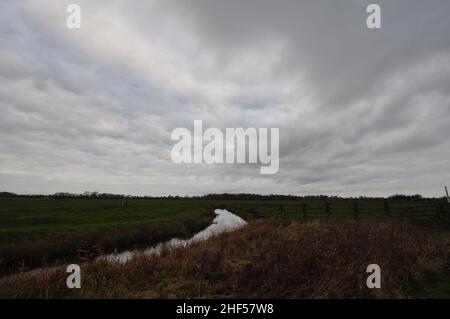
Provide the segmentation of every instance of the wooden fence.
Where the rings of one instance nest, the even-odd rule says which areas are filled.
[[[347,201],[325,201],[279,204],[279,210],[281,218],[290,218],[299,219],[305,222],[321,219],[329,220],[334,219],[352,219],[389,218],[403,220],[411,220],[419,223],[446,226],[450,226],[450,207],[449,203],[442,201],[412,201],[404,202],[400,201],[378,200],[349,200]]]

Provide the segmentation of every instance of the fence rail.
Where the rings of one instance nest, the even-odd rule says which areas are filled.
[[[306,222],[319,219],[357,219],[382,218],[387,218],[403,220],[411,220],[423,223],[429,223],[439,225],[450,226],[450,207],[449,203],[442,201],[406,202],[383,200],[385,201],[371,201],[356,200],[352,201],[339,201],[335,202],[329,201],[305,202],[284,204],[279,204],[271,207],[269,203],[266,207],[267,215],[273,215],[274,210],[280,213],[281,218],[294,218]]]

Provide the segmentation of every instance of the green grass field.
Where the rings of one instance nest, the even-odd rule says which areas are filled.
[[[0,198],[0,244],[13,242],[27,238],[36,238],[55,235],[96,231],[105,231],[121,229],[129,229],[143,225],[154,225],[171,222],[182,222],[186,220],[199,218],[207,207],[226,207],[245,218],[256,217],[268,218],[275,217],[280,217],[292,220],[305,220],[305,212],[302,203],[306,204],[306,218],[310,220],[327,218],[336,219],[347,219],[355,217],[355,208],[352,200],[330,201],[328,215],[324,201],[274,201],[248,200],[244,201],[230,200],[188,200],[184,199],[176,200],[129,200],[126,209],[123,200],[89,199],[44,199],[22,198]],[[358,200],[357,218],[382,218],[386,217],[403,218],[434,224],[439,219],[436,203],[432,201],[408,202],[395,202],[390,204],[388,214],[382,200]]]
[[[49,199],[25,197],[27,198],[0,198],[0,276],[43,266],[73,262],[87,262],[99,254],[148,246],[174,237],[186,238],[208,226],[214,219],[213,208],[225,208],[249,221],[257,219],[269,219],[272,226],[281,229],[307,221],[329,221],[331,225],[345,224],[354,219],[377,222],[382,221],[388,222],[394,220],[417,224],[428,234],[440,242],[448,242],[448,206],[437,200],[384,201],[383,199],[369,199],[347,200],[343,199],[317,200],[233,200],[167,199],[128,199],[126,206],[124,200],[98,199]],[[412,287],[411,295],[448,298],[449,276],[445,272],[434,274]],[[245,262],[249,256],[243,255],[236,259]],[[257,241],[264,240],[264,233],[260,233]]]
[[[138,200],[129,200],[127,209],[120,200],[86,199],[70,199],[66,200],[44,199],[16,198],[14,199],[0,199],[0,243],[6,243],[27,238],[34,238],[43,236],[96,231],[103,231],[132,228],[144,224],[157,224],[171,222],[181,222],[185,220],[200,217],[210,203],[203,201]]]
[[[439,200],[405,201],[390,201],[386,204],[384,200],[376,199],[360,199],[358,200],[329,200],[327,209],[327,202],[322,200],[298,201],[231,201],[223,202],[222,204],[245,216],[254,215],[265,218],[276,217],[284,218],[288,220],[307,221],[328,219],[332,220],[361,219],[383,219],[385,218],[401,220],[408,220],[417,224],[421,224],[425,226],[438,226],[445,221],[444,219],[449,214],[443,209],[442,215],[438,208]]]
[[[86,258],[93,258],[97,255],[114,251],[115,249],[123,250],[146,246],[175,237],[182,238],[188,237],[206,227],[211,223],[214,217],[210,202],[189,200],[128,200],[126,208],[123,200],[87,199],[44,199],[22,198],[0,198],[0,272],[13,272],[23,269],[38,267],[52,264],[56,262],[75,261]]]

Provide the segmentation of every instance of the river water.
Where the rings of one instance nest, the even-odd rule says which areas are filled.
[[[188,239],[182,239],[174,238],[168,241],[160,243],[142,250],[130,250],[118,253],[98,256],[96,261],[103,261],[124,263],[133,258],[134,254],[139,254],[150,255],[159,254],[166,249],[171,249],[179,247],[184,247],[196,242],[202,241],[219,234],[232,231],[245,225],[247,222],[240,217],[224,209],[217,209],[213,212],[216,214],[212,224],[203,230],[197,233]],[[19,275],[32,276],[40,275],[44,272],[66,271],[64,266],[54,266],[52,267],[45,267],[23,272]],[[0,279],[0,283],[7,279],[12,279],[19,274],[15,274],[1,278]]]
[[[221,209],[217,209],[213,212],[217,215],[210,226],[192,236],[191,238],[183,240],[182,239],[174,238],[168,241],[157,244],[144,250],[137,250],[125,251],[115,254],[104,255],[97,258],[97,260],[104,260],[112,262],[117,262],[124,263],[133,257],[137,253],[143,254],[147,256],[149,255],[160,254],[163,250],[186,246],[192,243],[205,240],[212,236],[220,234],[220,233],[229,232],[241,227],[246,224],[245,220],[238,216],[226,210]]]

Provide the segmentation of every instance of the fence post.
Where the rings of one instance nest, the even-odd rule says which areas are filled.
[[[331,216],[330,204],[327,200],[325,203],[326,215],[327,220],[329,220]]]
[[[306,203],[302,203],[303,218],[305,223],[307,223],[307,207]]]
[[[280,204],[280,209],[281,219],[284,219],[284,215],[283,206],[284,205]]]
[[[389,218],[390,214],[390,209],[388,200],[384,200],[384,205],[386,217],[387,215]]]
[[[443,222],[444,226],[448,227],[448,224],[450,212],[450,202],[447,202],[445,205],[444,209],[443,207],[443,214],[442,219],[443,217]]]
[[[445,205],[444,209],[443,207],[443,223],[446,227],[448,226],[448,222],[450,213],[450,202],[448,202]]]
[[[358,216],[358,205],[357,201],[354,201],[353,204],[354,218],[356,221],[359,217]]]
[[[439,218],[438,216],[438,218],[441,225],[443,224],[443,210],[442,203],[438,203],[437,208]]]

